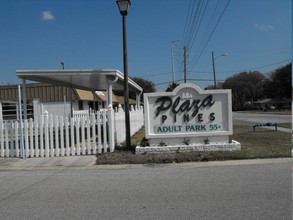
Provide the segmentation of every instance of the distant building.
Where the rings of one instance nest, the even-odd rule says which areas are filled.
[[[258,108],[257,109],[265,111],[270,110],[287,110],[291,109],[291,100],[289,99],[283,98],[285,99],[267,99],[259,100],[255,102],[254,103],[254,107]]]

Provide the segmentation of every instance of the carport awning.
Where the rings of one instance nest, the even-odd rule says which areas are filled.
[[[29,80],[46,83],[63,86],[76,88],[81,89],[94,91],[99,90],[108,90],[108,83],[115,82],[112,86],[113,86],[113,90],[122,91],[124,90],[124,75],[118,70],[101,70],[85,69],[80,70],[17,70],[16,73],[17,76],[22,79]],[[133,91],[137,93],[142,93],[143,89],[131,79],[128,79],[129,87],[129,91]]]

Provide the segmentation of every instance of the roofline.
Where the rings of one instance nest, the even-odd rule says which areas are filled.
[[[101,70],[93,69],[60,69],[56,69],[54,70],[16,70],[16,74],[19,78],[24,79],[27,77],[25,76],[31,76],[31,74],[38,74],[42,75],[43,74],[52,73],[64,75],[71,74],[77,74],[79,75],[84,74],[86,75],[95,73],[99,73],[99,74],[111,76],[116,77],[122,81],[124,81],[124,74],[118,70],[116,69],[99,69]],[[142,93],[143,92],[143,88],[141,87],[131,79],[129,77],[128,81],[131,85],[134,88]]]
[[[76,73],[80,74],[81,73],[106,73],[115,76],[116,74],[114,73],[118,72],[122,74],[119,70],[113,69],[103,69],[99,70],[93,69],[60,69],[51,70],[47,69],[48,70],[16,70],[16,75],[20,77],[23,76],[29,75],[33,73],[33,74],[37,74],[37,73],[41,74],[52,73],[64,74],[65,75],[69,73]]]

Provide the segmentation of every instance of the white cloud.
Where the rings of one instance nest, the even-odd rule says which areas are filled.
[[[275,30],[274,26],[266,24],[255,24],[255,28],[260,31],[266,31],[264,32],[273,31]]]
[[[43,11],[42,14],[42,19],[46,21],[53,20],[55,20],[54,15],[50,12],[52,11]]]

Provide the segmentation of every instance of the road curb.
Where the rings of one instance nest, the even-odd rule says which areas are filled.
[[[292,158],[282,158],[262,159],[240,160],[211,161],[205,162],[193,162],[175,163],[153,164],[132,164],[102,165],[95,165],[95,158],[92,158],[85,161],[78,159],[74,160],[70,162],[62,162],[64,163],[55,162],[59,160],[52,160],[53,162],[44,163],[40,164],[30,165],[24,161],[22,162],[18,162],[14,164],[6,165],[0,163],[0,171],[19,170],[42,170],[42,169],[46,170],[67,169],[105,169],[110,170],[132,168],[139,168],[147,166],[151,168],[158,167],[168,167],[172,166],[183,167],[202,167],[225,166],[251,165],[273,164],[280,163],[292,163]],[[0,161],[4,159],[0,158]]]

